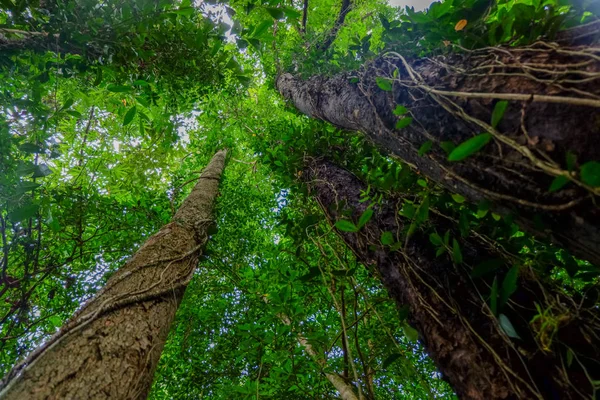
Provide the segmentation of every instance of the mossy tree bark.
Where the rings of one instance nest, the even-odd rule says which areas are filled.
[[[407,305],[410,310],[409,322],[419,331],[422,342],[442,372],[461,398],[470,399],[559,399],[592,398],[594,391],[592,381],[600,378],[597,365],[599,358],[600,316],[594,305],[588,305],[585,299],[567,296],[550,282],[540,282],[534,271],[525,266],[519,267],[517,289],[495,316],[490,306],[494,276],[501,283],[516,261],[478,234],[463,238],[453,220],[430,211],[427,227],[417,230],[408,240],[403,235],[412,221],[399,215],[400,198],[388,198],[373,206],[374,213],[369,223],[356,233],[339,232],[345,242],[365,265],[372,267],[398,305]],[[303,173],[310,190],[332,223],[343,218],[358,220],[370,204],[360,200],[367,187],[351,173],[327,161],[313,160]],[[504,260],[504,264],[493,274],[480,278],[470,276],[473,266],[490,259]],[[428,235],[434,229],[438,232],[449,232],[450,244],[446,253],[438,257]],[[398,250],[382,245],[380,239],[383,232],[393,232],[396,241],[402,244]],[[462,248],[462,262],[454,262],[452,258],[452,242],[455,238]],[[520,339],[510,338],[501,326],[502,318],[509,320]]]
[[[173,221],[149,238],[131,259],[113,276],[96,296],[84,305],[60,331],[8,374],[0,399],[141,399],[146,397],[172,322],[187,285],[192,277],[202,249],[208,238],[207,230],[212,222],[212,211],[225,161],[226,151],[218,151],[201,175],[197,184],[175,215]]]
[[[331,123],[339,128],[363,132],[384,151],[410,165],[421,173],[473,202],[491,201],[495,210],[504,215],[512,214],[522,228],[571,251],[573,255],[600,265],[600,210],[597,206],[600,189],[593,181],[600,178],[583,178],[581,167],[589,162],[600,161],[600,60],[598,48],[585,42],[599,37],[600,24],[592,24],[592,32],[576,35],[579,46],[540,42],[524,48],[489,48],[430,58],[407,59],[397,53],[389,53],[367,64],[360,70],[329,77],[316,76],[306,80],[284,73],[277,80],[278,91],[302,113]],[[483,133],[491,134],[492,140],[476,153],[459,162],[448,161],[447,146],[455,146]],[[501,101],[507,101],[508,105],[500,121],[493,121],[493,111]],[[551,185],[557,178],[567,184],[559,190],[549,191]],[[400,119],[414,118],[408,126],[397,125]],[[423,146],[432,146],[424,155],[418,155]],[[563,42],[574,41],[565,33]]]

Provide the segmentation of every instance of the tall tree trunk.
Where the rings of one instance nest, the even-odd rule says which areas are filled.
[[[494,274],[480,278],[471,278],[471,269],[483,261],[495,258],[506,259],[504,254],[479,235],[463,238],[452,220],[430,211],[427,229],[419,229],[408,239],[396,236],[397,232],[405,232],[411,221],[399,215],[398,200],[390,198],[373,206],[374,213],[370,221],[357,233],[340,232],[341,236],[362,262],[375,267],[390,295],[400,305],[408,305],[410,309],[409,321],[419,332],[425,347],[461,398],[472,399],[494,399],[517,398],[559,399],[592,398],[594,391],[592,381],[600,378],[597,366],[600,355],[600,316],[595,306],[565,295],[550,282],[540,282],[530,267],[520,265],[517,289],[496,317],[488,300],[493,294]],[[357,221],[369,204],[360,199],[367,187],[348,171],[322,160],[314,160],[303,173],[313,196],[318,200],[331,222],[349,217]],[[438,232],[450,232],[447,253],[438,257],[428,235],[434,229]],[[402,245],[394,251],[379,242],[383,232],[392,232]],[[496,274],[497,281],[502,282],[514,260],[509,258]],[[460,245],[463,260],[454,262],[451,257],[454,238]],[[520,338],[509,338],[510,328],[505,321],[509,321]]]
[[[201,251],[208,238],[207,230],[212,221],[212,211],[225,161],[226,151],[219,151],[204,170],[197,184],[175,215],[173,221],[149,238],[133,257],[113,276],[96,296],[84,305],[60,331],[13,370],[7,377],[0,399],[145,399],[152,383],[154,373],[172,322],[187,285],[192,277]]]
[[[539,42],[524,48],[489,48],[430,58],[407,59],[396,53],[389,53],[365,65],[361,70],[330,77],[316,76],[304,81],[289,74],[279,76],[277,82],[278,91],[306,115],[329,122],[340,128],[363,132],[382,149],[412,166],[428,177],[474,202],[489,200],[497,212],[513,215],[522,228],[571,251],[574,255],[600,265],[600,210],[597,205],[600,188],[600,164],[588,164],[583,175],[580,168],[586,163],[600,159],[600,49],[589,45],[568,47],[553,43]],[[493,139],[475,154],[459,162],[449,162],[446,147],[462,143],[483,132],[490,133]],[[492,115],[495,108],[499,117],[502,103],[496,108],[500,101],[508,101],[508,106],[498,125]],[[594,34],[576,35],[578,41],[598,37],[600,24],[592,24]],[[549,188],[557,177],[569,183],[559,190],[550,192]],[[428,146],[432,148],[421,157],[418,150]],[[415,119],[407,127],[401,127],[408,117]],[[398,117],[404,110],[396,106],[408,108],[408,114]]]

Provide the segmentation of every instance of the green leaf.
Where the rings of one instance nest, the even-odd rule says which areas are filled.
[[[517,283],[519,271],[519,267],[515,265],[508,271],[503,281],[502,286],[500,291],[500,295],[499,308],[506,304],[511,295],[516,291],[517,287]]]
[[[455,239],[453,239],[453,259],[456,264],[460,264],[463,262],[463,258],[459,242]]]
[[[134,106],[130,108],[125,115],[123,121],[123,126],[125,126],[131,123],[133,120],[137,112],[137,110],[136,106]]]
[[[443,243],[441,236],[436,232],[434,232],[429,235],[429,239],[431,243],[435,246],[441,246]]]
[[[409,325],[405,322],[402,327],[404,334],[407,338],[408,340],[412,342],[416,342],[418,339],[418,331]]]
[[[586,163],[581,166],[581,178],[584,183],[590,186],[595,187],[600,187],[600,162],[592,161]]]
[[[459,145],[449,154],[448,159],[450,161],[460,161],[474,154],[483,148],[491,139],[492,135],[488,133],[483,133],[467,140]]]
[[[381,77],[376,77],[376,83],[378,87],[382,90],[387,91],[392,91],[393,86],[391,80],[387,78]]]
[[[80,119],[82,118],[82,114],[77,111],[73,110],[67,110],[66,113],[76,118]]]
[[[292,7],[285,7],[284,6],[283,11],[288,18],[293,19],[298,19],[303,15]]]
[[[358,223],[358,227],[359,229],[361,228],[372,218],[373,214],[373,209],[371,208],[367,208],[369,209],[365,210],[359,219]]]
[[[174,10],[173,13],[178,15],[187,16],[191,16],[196,12],[195,8],[191,7],[182,7],[177,10]]]
[[[393,112],[394,114],[395,115],[400,116],[405,114],[409,112],[409,110],[405,107],[401,105],[397,105]]]
[[[384,231],[386,232],[383,232],[380,239],[382,244],[388,246],[393,244],[394,242],[394,238],[392,233],[388,231]]]
[[[464,203],[465,199],[462,195],[458,194],[452,194],[452,197],[455,202],[460,204]]]
[[[404,128],[411,124],[413,120],[413,118],[411,117],[405,117],[397,121],[395,128],[399,130]]]
[[[18,147],[20,151],[27,153],[41,153],[44,151],[43,148],[35,144],[31,143],[23,143]]]
[[[143,80],[137,80],[133,82],[134,87],[135,86],[149,86],[149,83],[147,81]]]
[[[69,108],[73,105],[74,101],[72,98],[70,98],[66,100],[61,109],[64,110]]]
[[[433,143],[431,140],[427,140],[427,141],[423,143],[420,147],[418,151],[418,155],[421,156],[422,156],[432,149]]]
[[[498,318],[499,318],[499,323],[502,329],[509,337],[517,339],[521,339],[519,335],[517,333],[514,327],[506,315],[502,314],[500,314]]]
[[[501,267],[505,264],[504,260],[496,258],[497,259],[490,259],[482,262],[473,268],[471,275],[472,277],[477,278],[488,274],[495,271]]]
[[[13,211],[8,214],[8,219],[15,223],[27,219],[35,217],[39,210],[40,206],[35,204],[28,204],[17,209]]]
[[[270,14],[273,19],[279,20],[284,18],[285,17],[285,13],[283,9],[272,7],[265,7],[265,10]]]
[[[566,359],[567,363],[567,367],[571,367],[573,360],[574,355],[573,351],[569,348],[567,350]]]
[[[17,186],[17,194],[22,194],[29,191],[33,190],[41,186],[41,185],[42,184],[33,182],[27,181],[21,181]]]
[[[456,148],[455,144],[451,141],[444,141],[440,143],[440,147],[448,154],[449,154]]]
[[[402,356],[402,354],[397,353],[393,353],[384,360],[382,364],[382,369],[385,369],[395,362],[397,360],[401,358]]]
[[[492,285],[490,297],[489,299],[490,303],[490,308],[493,314],[497,316],[497,308],[498,292],[498,288],[497,277],[494,277],[494,279]]]
[[[349,79],[349,82],[355,84],[359,82],[359,78],[357,77],[353,77]]]
[[[554,178],[549,188],[549,192],[554,192],[559,190],[564,187],[568,182],[569,184],[569,179],[566,177],[561,175]]]
[[[260,23],[260,24],[256,26],[252,34],[253,37],[257,38],[261,38],[263,34],[265,34],[273,24],[273,20],[265,20]],[[250,43],[252,43],[251,40]]]
[[[129,86],[111,84],[107,86],[107,90],[111,92],[120,93],[129,92],[133,91],[133,88]]]
[[[96,70],[96,77],[93,83],[93,86],[96,87],[100,85],[102,81],[103,77],[103,72],[101,67],[98,67]]]
[[[356,232],[360,229],[352,222],[347,220],[340,220],[335,223],[335,227],[341,231],[346,232]]]
[[[303,275],[298,279],[302,282],[306,282],[310,281],[320,275],[321,273],[320,269],[317,267],[312,267],[307,274]]]
[[[493,111],[491,121],[491,125],[495,128],[499,123],[504,115],[505,112],[508,105],[508,101],[503,100],[496,103],[496,104]]]
[[[32,177],[36,178],[37,177],[44,177],[49,175],[52,174],[52,170],[45,164],[40,164],[35,166],[34,171]]]

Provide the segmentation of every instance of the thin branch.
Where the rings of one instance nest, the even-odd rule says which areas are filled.
[[[336,21],[334,25],[330,31],[329,31],[324,40],[317,48],[321,52],[325,52],[331,45],[336,38],[339,30],[345,22],[345,19],[352,6],[351,0],[343,0],[340,12]]]

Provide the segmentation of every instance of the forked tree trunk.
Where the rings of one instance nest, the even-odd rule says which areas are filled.
[[[201,251],[208,238],[207,230],[212,222],[212,211],[225,161],[226,151],[218,151],[200,177],[199,181],[169,224],[148,239],[138,251],[107,283],[105,287],[67,322],[59,332],[8,374],[0,398],[4,400],[67,399],[142,399],[146,397],[151,386],[155,370],[177,309],[186,287],[193,275]]]
[[[555,43],[538,42],[528,48],[488,48],[431,58],[407,59],[396,53],[389,53],[365,65],[361,70],[330,77],[318,76],[303,80],[286,73],[277,79],[278,90],[304,114],[329,122],[340,128],[363,132],[382,149],[410,165],[426,176],[475,203],[485,200],[492,201],[494,209],[503,214],[513,214],[522,228],[571,251],[574,255],[600,265],[600,210],[597,205],[600,193],[600,173],[589,168],[587,177],[582,177],[580,168],[587,162],[600,160],[600,48],[588,44],[569,47]],[[450,141],[455,146],[486,131],[494,137],[482,150],[459,162],[448,161],[447,149]],[[396,124],[401,117],[393,113],[399,104],[410,111],[404,117],[415,118],[410,125],[398,129]],[[492,113],[499,101],[508,101],[508,106],[498,126],[492,126]],[[594,23],[586,32],[574,36],[579,43],[598,36],[600,23]],[[570,182],[561,189],[550,193],[549,188],[557,175]],[[432,148],[420,157],[418,149]],[[565,34],[566,41],[576,40]],[[575,162],[569,152],[578,157]]]
[[[496,272],[481,278],[471,278],[472,267],[484,261],[495,258],[506,259],[504,254],[479,235],[462,238],[454,222],[433,212],[429,213],[428,228],[419,229],[408,240],[402,235],[411,221],[399,215],[397,205],[400,201],[391,198],[373,206],[374,214],[370,221],[357,233],[340,232],[341,237],[363,263],[375,267],[390,295],[400,305],[408,305],[410,309],[409,321],[419,332],[426,349],[459,396],[466,399],[592,399],[594,391],[592,381],[600,379],[598,364],[600,357],[600,316],[595,306],[565,295],[548,282],[540,282],[530,267],[520,266],[517,289],[496,317],[488,306],[494,274],[501,283],[513,261],[510,257]],[[328,162],[316,160],[303,173],[313,196],[318,200],[331,222],[350,217],[356,222],[369,205],[361,200],[361,193],[367,187],[349,172]],[[434,230],[443,234],[449,230],[449,247],[446,253],[438,257],[428,234]],[[392,232],[401,245],[395,252],[380,243],[382,232]],[[499,324],[505,318],[511,322],[520,339],[508,337]],[[454,263],[451,256],[454,238],[462,249],[463,263]]]

